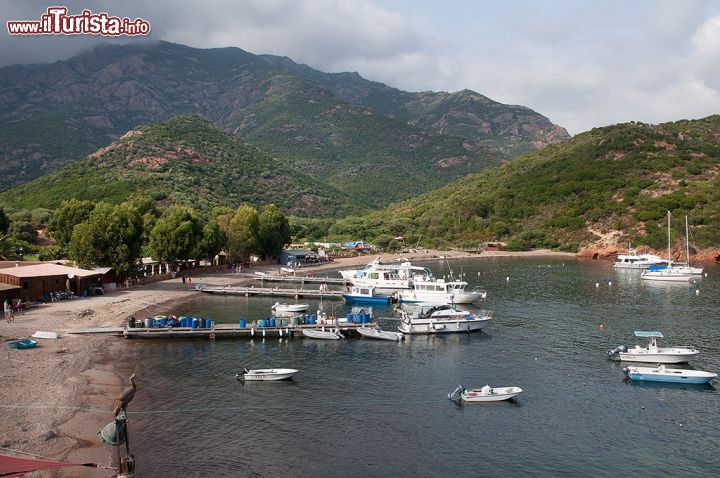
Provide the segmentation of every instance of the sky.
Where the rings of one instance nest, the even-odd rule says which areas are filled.
[[[364,77],[408,91],[455,91],[468,88],[501,102],[529,106],[575,134],[599,126],[630,121],[653,123],[703,117],[720,112],[720,1],[708,0],[534,0],[447,0],[441,1],[419,0],[368,1],[356,0],[149,0],[44,2],[21,0],[2,0],[0,12],[4,26],[8,20],[37,20],[49,5],[65,5],[73,15],[85,9],[149,21],[152,29],[150,39],[165,40],[202,48],[235,46],[251,52],[282,55],[325,72],[356,71]],[[110,40],[94,36],[10,36],[5,27],[0,37],[0,65],[63,60],[98,43],[112,41],[126,43],[135,39]]]

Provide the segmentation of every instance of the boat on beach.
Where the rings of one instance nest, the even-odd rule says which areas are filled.
[[[365,327],[363,326],[356,329],[361,335],[367,338],[374,339],[392,341],[400,341],[405,336],[399,332],[386,331],[372,327]]]
[[[414,315],[409,313],[401,308],[401,323],[398,329],[400,332],[408,334],[429,334],[470,332],[482,330],[492,322],[491,312],[482,312],[479,316],[469,311],[459,311],[450,306],[445,305],[443,306],[434,307],[423,313],[422,311]]]
[[[608,358],[619,361],[625,361],[649,363],[684,363],[688,361],[699,354],[699,351],[693,348],[683,347],[658,347],[657,340],[664,337],[663,334],[657,331],[634,331],[635,337],[650,338],[647,348],[636,344],[633,348],[628,348],[622,345],[608,351]]]
[[[248,381],[275,381],[292,379],[291,378],[299,371],[295,369],[249,369],[245,368],[242,372],[236,373],[236,378]]]
[[[25,338],[23,339],[19,339],[8,342],[8,347],[16,349],[29,349],[38,347],[38,342],[31,339]]]
[[[315,339],[332,340],[339,340],[345,338],[343,334],[338,330],[327,330],[329,331],[322,330],[302,329],[302,334],[306,337]]]
[[[467,390],[463,385],[459,385],[456,389],[448,395],[448,399],[453,400],[457,397],[464,402],[491,402],[502,401],[512,399],[524,391],[519,387],[491,387],[487,385],[479,389],[475,389]]]
[[[626,367],[623,370],[631,380],[638,381],[649,381],[679,383],[704,384],[708,383],[717,377],[717,374],[705,371],[692,370],[688,369],[675,369],[667,368],[661,364],[657,367]]]

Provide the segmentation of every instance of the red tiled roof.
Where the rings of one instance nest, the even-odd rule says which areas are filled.
[[[10,268],[0,269],[0,274],[10,275],[16,277],[38,277],[47,276],[70,275],[81,278],[101,276],[103,274],[98,272],[77,268],[60,265],[53,263],[45,263],[33,265]]]

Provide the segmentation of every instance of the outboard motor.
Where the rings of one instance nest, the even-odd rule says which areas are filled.
[[[452,393],[448,394],[448,399],[453,400],[453,399],[458,393],[462,393],[465,389],[462,385],[458,385],[454,391]]]
[[[610,359],[611,359],[615,358],[618,354],[622,352],[623,353],[627,352],[627,347],[623,345],[620,345],[613,349],[608,351],[608,355]]]
[[[624,367],[622,370],[624,374],[625,372],[626,376],[629,372],[629,368],[628,367]]]

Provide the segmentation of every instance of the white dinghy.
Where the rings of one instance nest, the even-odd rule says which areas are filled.
[[[660,364],[661,363],[683,363],[688,361],[699,354],[699,351],[693,348],[683,347],[658,347],[656,339],[663,338],[663,334],[657,331],[634,331],[636,337],[650,338],[650,342],[646,348],[636,344],[634,348],[628,348],[623,345],[619,346],[612,350],[608,351],[609,358],[614,360]]]
[[[309,308],[309,304],[282,304],[277,302],[272,306],[271,310],[275,315],[284,316],[292,316],[306,312]]]
[[[400,341],[405,336],[399,332],[386,331],[378,329],[371,327],[365,327],[363,326],[356,329],[361,335],[368,338],[373,339],[392,341]]]
[[[302,333],[305,337],[317,339],[332,340],[339,340],[345,338],[343,334],[338,330],[328,330],[330,331],[307,329],[302,329]]]
[[[448,399],[453,400],[457,396],[461,401],[468,402],[491,402],[507,400],[514,398],[523,391],[521,387],[490,387],[488,384],[480,389],[467,390],[464,386],[459,385],[452,393],[448,394]]]
[[[291,379],[299,370],[293,369],[254,369],[250,370],[246,368],[241,372],[236,373],[236,378],[248,381],[274,381]]]

